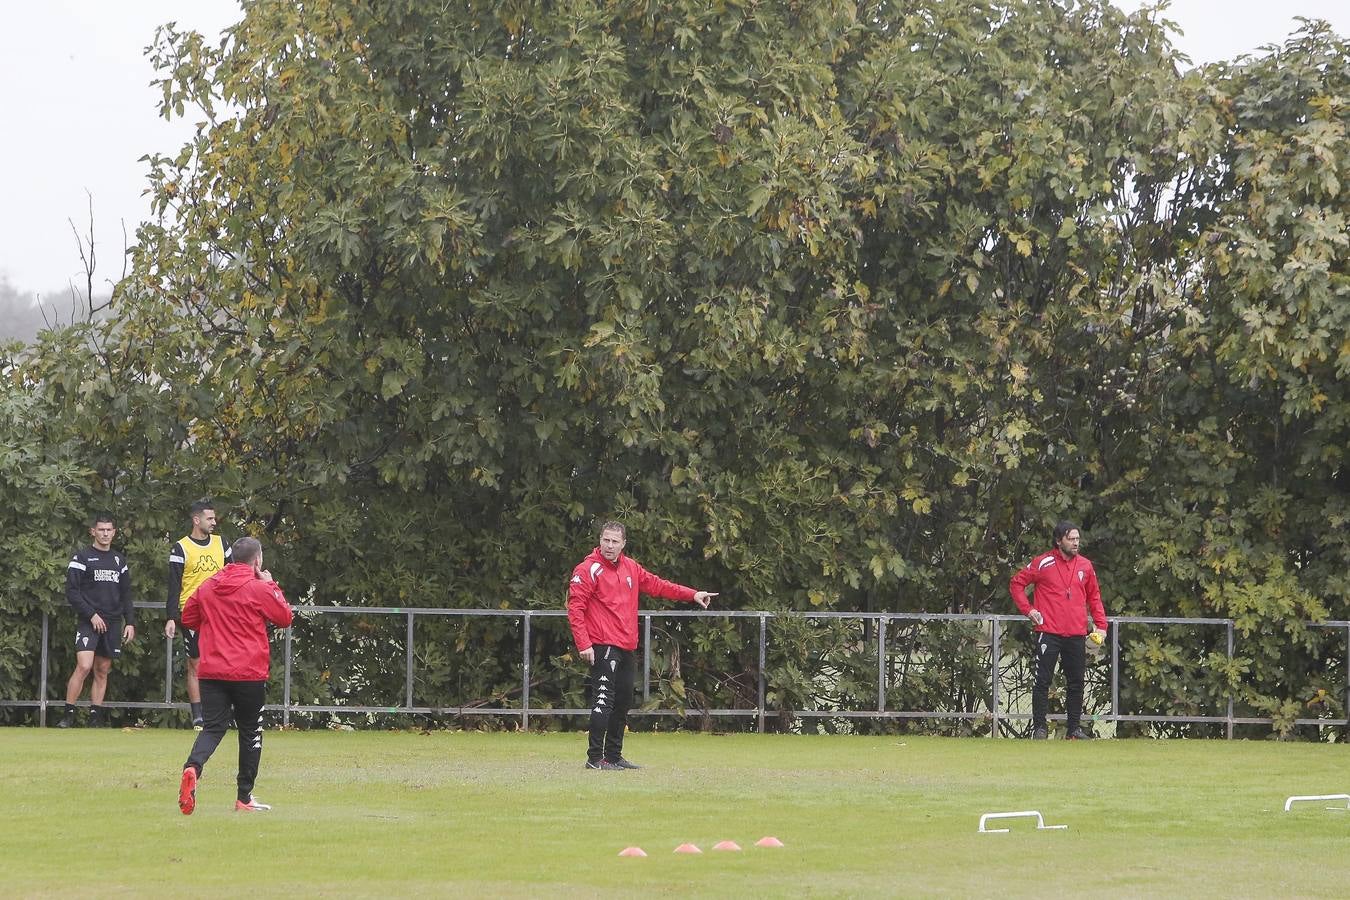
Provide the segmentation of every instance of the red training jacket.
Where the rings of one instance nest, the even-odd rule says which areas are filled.
[[[199,631],[199,678],[229,681],[263,681],[268,678],[270,657],[267,623],[282,627],[290,626],[293,613],[279,586],[258,578],[251,565],[232,562],[203,582],[189,598],[181,613],[182,624]]]
[[[1087,635],[1087,614],[1090,609],[1093,624],[1105,631],[1107,622],[1096,575],[1092,563],[1080,554],[1070,559],[1057,548],[1049,552],[1033,558],[1027,566],[1017,571],[1010,580],[1009,591],[1020,612],[1026,616],[1034,606],[1044,617],[1043,623],[1035,627],[1035,631],[1064,636]],[[1034,600],[1029,601],[1026,592],[1028,586],[1034,587]]]
[[[625,650],[634,650],[638,643],[638,593],[678,601],[693,602],[695,589],[664,580],[644,569],[639,563],[622,554],[614,564],[605,559],[597,546],[574,570],[570,581],[567,605],[568,617],[577,650],[583,651],[595,644],[613,645]]]

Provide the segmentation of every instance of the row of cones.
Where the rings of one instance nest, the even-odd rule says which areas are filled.
[[[778,839],[772,836],[766,836],[755,842],[755,846],[767,848],[780,848],[785,845]],[[716,851],[738,851],[742,849],[735,841],[725,840],[714,845],[712,849]],[[699,854],[703,852],[699,847],[691,843],[683,843],[676,847],[673,852],[683,854]],[[622,857],[646,857],[647,853],[640,847],[633,846],[623,849],[618,855]]]

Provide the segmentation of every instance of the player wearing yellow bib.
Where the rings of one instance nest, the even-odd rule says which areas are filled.
[[[181,608],[201,584],[231,561],[231,547],[219,536],[214,534],[217,521],[212,501],[201,500],[193,503],[190,509],[192,528],[190,534],[176,542],[171,549],[168,564],[165,636],[170,639],[174,637],[181,619]],[[185,681],[190,704],[193,727],[200,730],[203,724],[202,702],[197,672],[199,653],[196,631],[183,627],[187,660]]]

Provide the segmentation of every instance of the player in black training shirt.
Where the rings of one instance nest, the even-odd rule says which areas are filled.
[[[75,553],[68,565],[66,591],[68,601],[75,610],[79,619],[76,632],[76,667],[67,684],[65,712],[57,727],[68,728],[74,724],[75,704],[81,694],[86,677],[93,671],[90,726],[106,725],[102,704],[113,659],[120,655],[121,642],[131,642],[135,636],[135,616],[129,572],[125,555],[110,548],[116,531],[110,516],[100,514],[93,519],[90,530],[92,545]]]

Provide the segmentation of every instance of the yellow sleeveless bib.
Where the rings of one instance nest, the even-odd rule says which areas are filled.
[[[184,605],[200,584],[225,566],[225,550],[223,539],[218,535],[212,535],[206,547],[200,546],[189,537],[185,537],[177,542],[184,556],[185,561],[179,600],[180,605]]]

